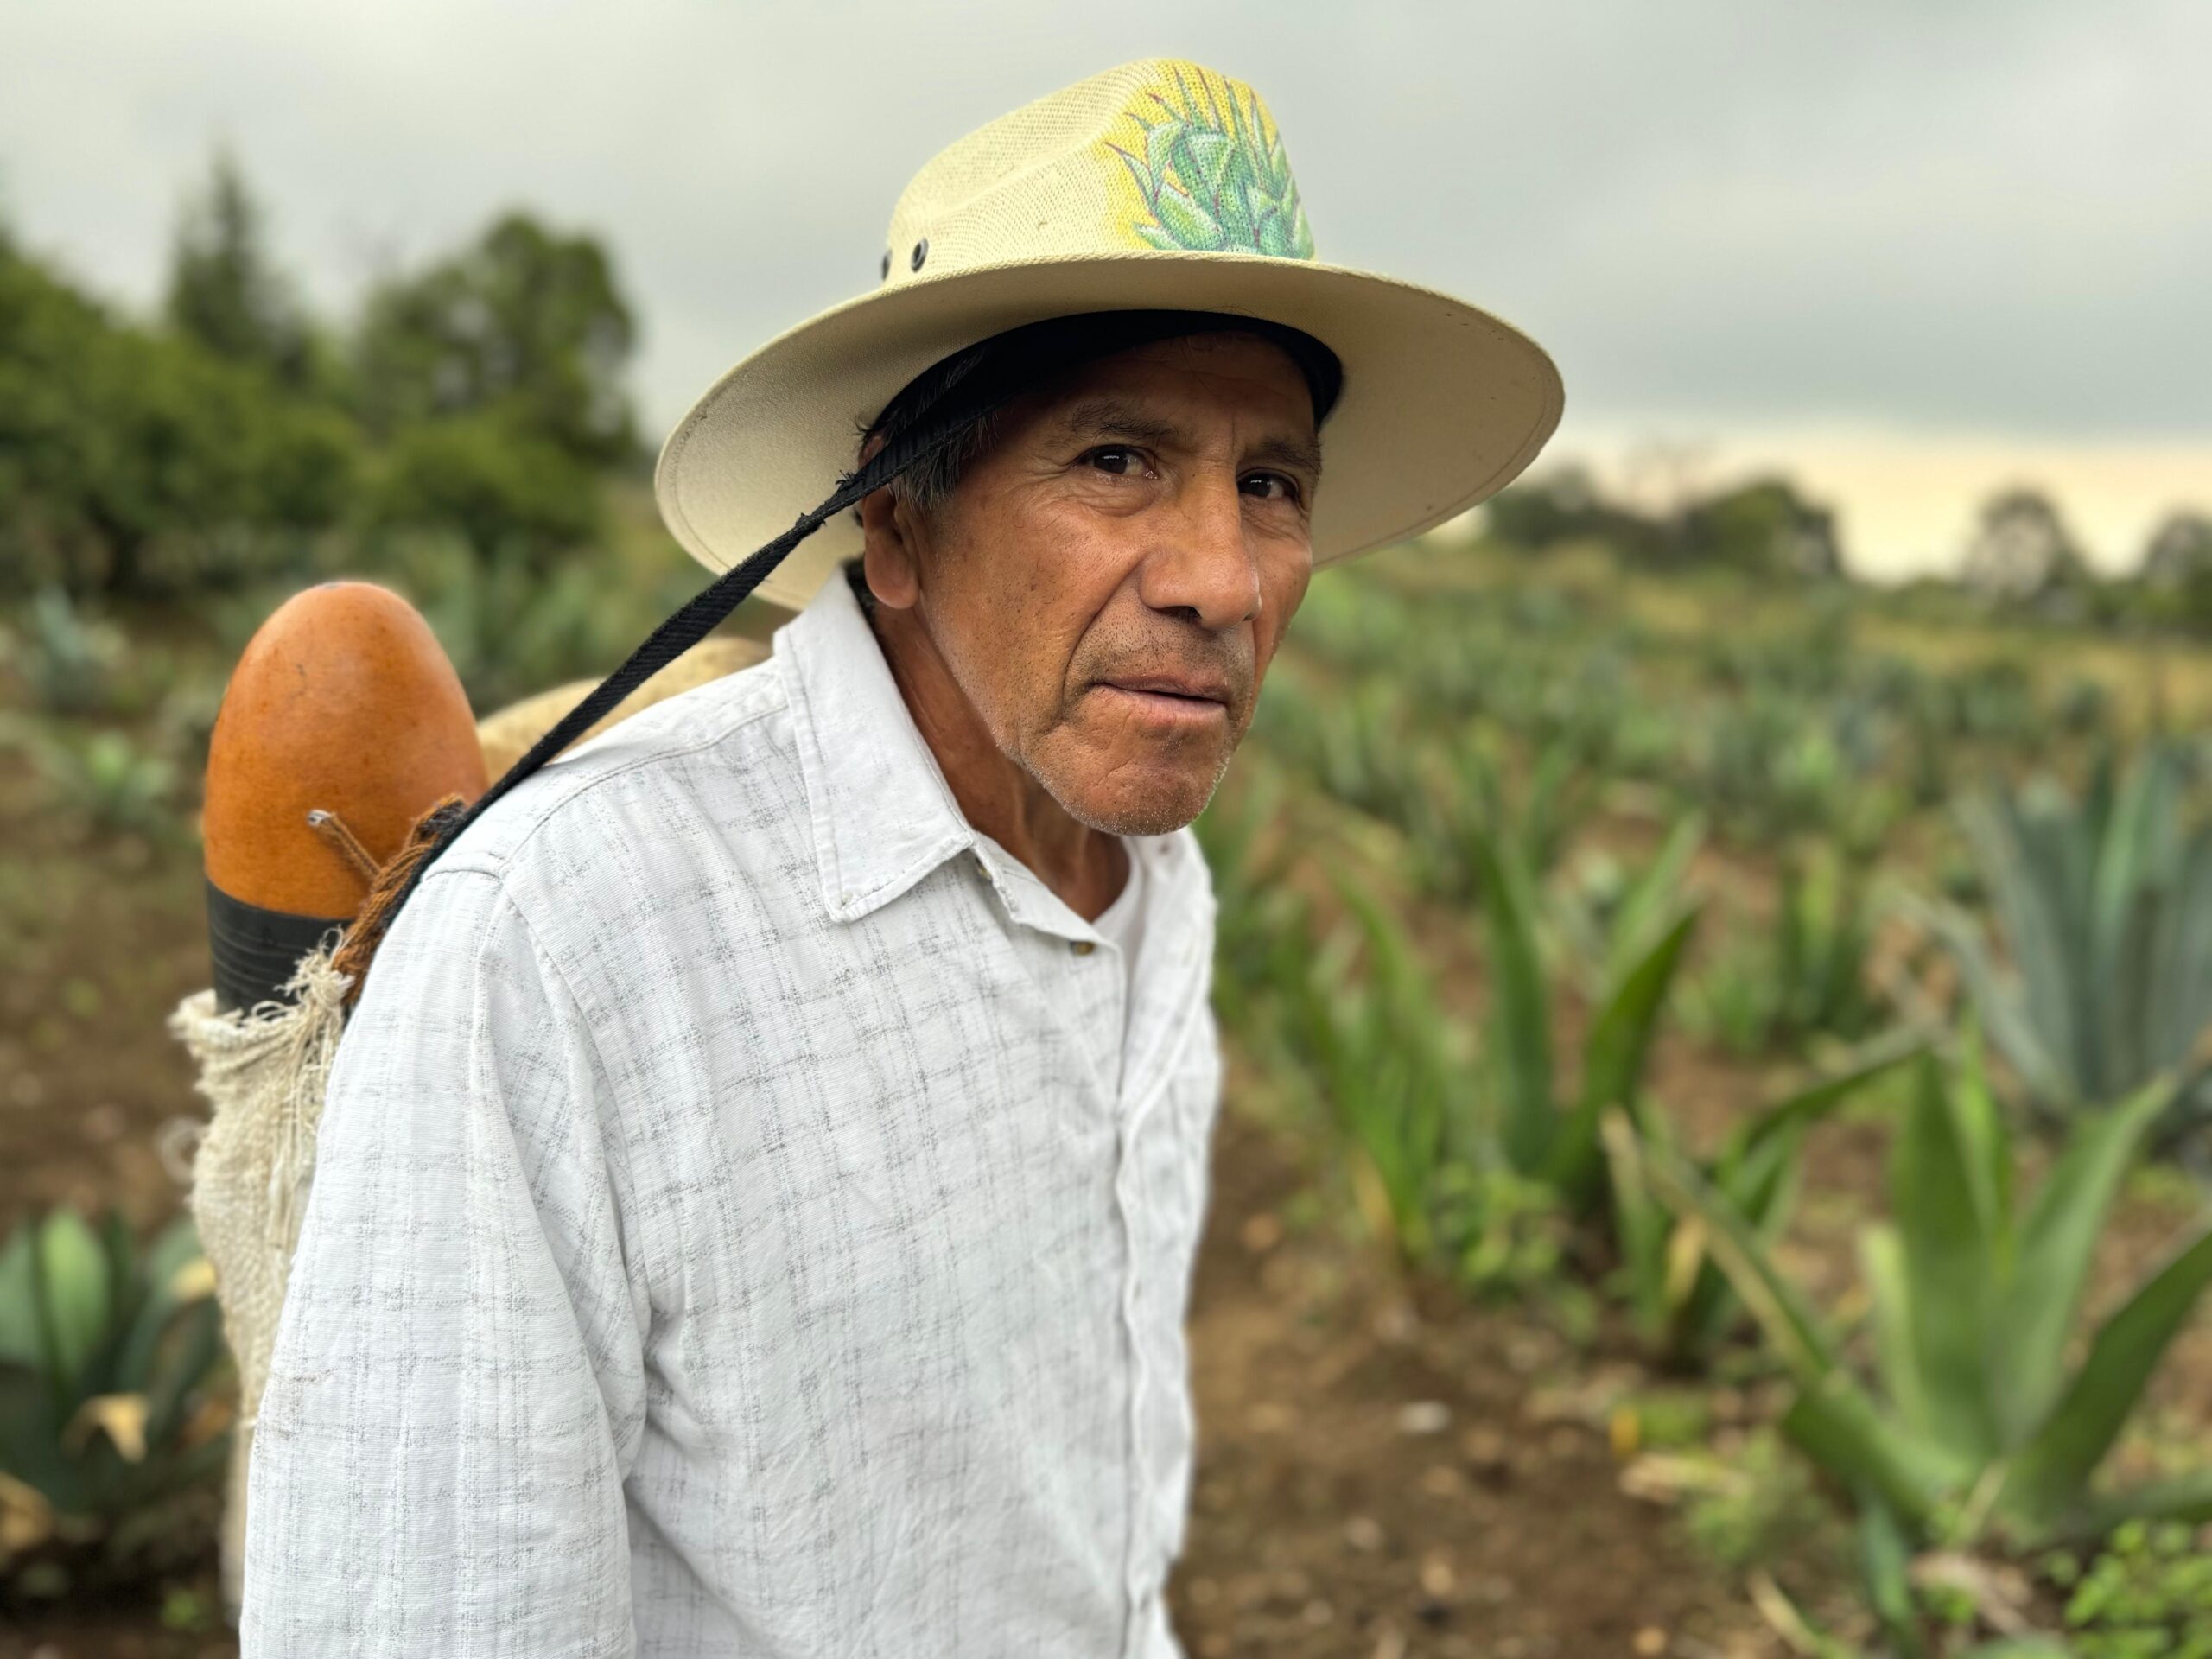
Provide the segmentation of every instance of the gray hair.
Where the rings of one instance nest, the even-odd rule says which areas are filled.
[[[952,442],[896,477],[886,486],[895,501],[906,502],[925,515],[934,512],[949,499],[966,467],[991,445],[997,435],[999,411],[992,410],[971,423]],[[861,556],[854,556],[842,562],[842,571],[865,614],[874,614],[877,602],[865,579]],[[863,422],[861,427],[861,444],[874,434],[873,427]],[[856,522],[861,516],[857,504],[852,510]]]
[[[892,480],[887,486],[894,500],[906,503],[925,514],[935,512],[949,499],[966,468],[992,445],[998,435],[999,414],[995,410],[969,424],[956,439]],[[862,444],[874,434],[874,427],[863,425],[861,435]]]

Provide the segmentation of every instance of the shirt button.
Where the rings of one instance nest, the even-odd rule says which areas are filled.
[[[1076,940],[1071,942],[1071,950],[1077,957],[1086,957],[1092,954],[1096,947],[1094,942],[1087,940]]]

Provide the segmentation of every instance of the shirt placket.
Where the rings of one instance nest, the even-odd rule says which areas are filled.
[[[1151,1528],[1153,1503],[1143,1436],[1143,1419],[1151,1390],[1159,1386],[1147,1361],[1141,1328],[1145,1242],[1137,1139],[1160,1091],[1154,1090],[1134,1109],[1121,1085],[1128,1080],[1123,1042],[1128,976],[1119,946],[1110,940],[1075,939],[1069,945],[1077,982],[1076,1001],[1099,1030],[1114,1037],[1112,1058],[1102,1064],[1117,1121],[1113,1192],[1124,1249],[1119,1303],[1128,1367],[1126,1500],[1129,1522],[1123,1567],[1125,1615],[1122,1659],[1141,1659],[1147,1637],[1154,1546]]]
[[[1153,1375],[1143,1338],[1146,1241],[1138,1137],[1148,1126],[1166,1091],[1164,1074],[1135,1064],[1149,1049],[1159,1032],[1128,1028],[1147,1005],[1141,997],[1135,1008],[1123,1006],[1129,982],[1119,946],[1087,928],[1073,936],[1062,932],[1063,920],[1046,921],[1052,908],[1040,903],[1046,891],[1025,871],[1000,868],[979,850],[976,861],[1014,917],[1066,957],[1070,1001],[1060,1012],[1079,1027],[1076,1035],[1096,1058],[1098,1029],[1125,1035],[1109,1061],[1100,1058],[1094,1071],[1117,1121],[1113,1193],[1124,1250],[1118,1300],[1128,1365],[1126,1485],[1128,1525],[1122,1570],[1125,1604],[1122,1659],[1145,1659],[1153,1621],[1150,1602],[1162,1592],[1153,1520],[1154,1500],[1144,1436],[1144,1412],[1160,1380]],[[1184,956],[1198,948],[1192,939],[1180,940]],[[1189,964],[1178,957],[1173,969],[1185,970]]]
[[[1131,1367],[1128,1395],[1128,1502],[1130,1525],[1123,1574],[1128,1611],[1122,1647],[1123,1659],[1141,1659],[1147,1637],[1147,1597],[1158,1587],[1152,1582],[1153,1542],[1150,1533],[1153,1506],[1143,1438],[1143,1421],[1148,1391],[1157,1384],[1147,1363],[1141,1331],[1142,1196],[1138,1190],[1140,1164],[1135,1154],[1136,1139],[1159,1092],[1155,1090],[1134,1114],[1124,1114],[1117,1144],[1119,1160],[1114,1188],[1126,1246],[1121,1311]]]
[[[1162,1249],[1144,1226],[1158,1196],[1143,1191],[1144,1135],[1173,1135],[1169,1101],[1174,1035],[1189,1007],[1194,973],[1211,931],[1154,925],[1145,951],[1147,984],[1131,1006],[1123,1070],[1115,1191],[1128,1249],[1122,1293],[1122,1318],[1131,1359],[1129,1398],[1129,1541],[1123,1576],[1128,1611],[1122,1659],[1148,1659],[1155,1620],[1153,1604],[1164,1592],[1163,1540],[1156,1535],[1153,1459],[1147,1450],[1144,1420],[1154,1393],[1173,1380],[1158,1376],[1147,1360],[1142,1302],[1148,1270],[1165,1271]],[[1152,880],[1166,893],[1165,871],[1155,866]],[[1171,906],[1163,905],[1160,918],[1174,920]]]

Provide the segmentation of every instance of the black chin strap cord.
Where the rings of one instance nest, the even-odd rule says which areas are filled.
[[[835,516],[957,441],[974,423],[1052,376],[1097,357],[1160,340],[1226,329],[1259,334],[1282,346],[1297,363],[1313,393],[1316,426],[1325,419],[1342,388],[1342,372],[1334,353],[1311,336],[1281,324],[1225,313],[1131,309],[1056,318],[1014,328],[949,356],[916,377],[887,405],[880,423],[886,440],[873,456],[839,480],[830,495],[779,536],[723,574],[662,622],[633,652],[543,736],[466,810],[450,809],[424,823],[435,838],[410,865],[396,893],[372,899],[380,938],[437,857],[497,801],[550,760],[656,672],[690,650],[731,613],[795,549]]]

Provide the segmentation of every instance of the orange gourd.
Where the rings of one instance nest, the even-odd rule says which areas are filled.
[[[304,590],[283,604],[251,638],[230,678],[212,734],[202,819],[207,880],[224,899],[281,917],[344,920],[354,917],[368,891],[367,873],[338,836],[309,823],[310,811],[333,814],[372,861],[385,862],[402,847],[412,822],[445,794],[458,793],[473,801],[489,784],[473,716],[461,681],[423,617],[401,595],[370,582],[337,580]],[[219,982],[224,944],[221,925],[216,926]],[[219,900],[211,894],[211,923]]]

